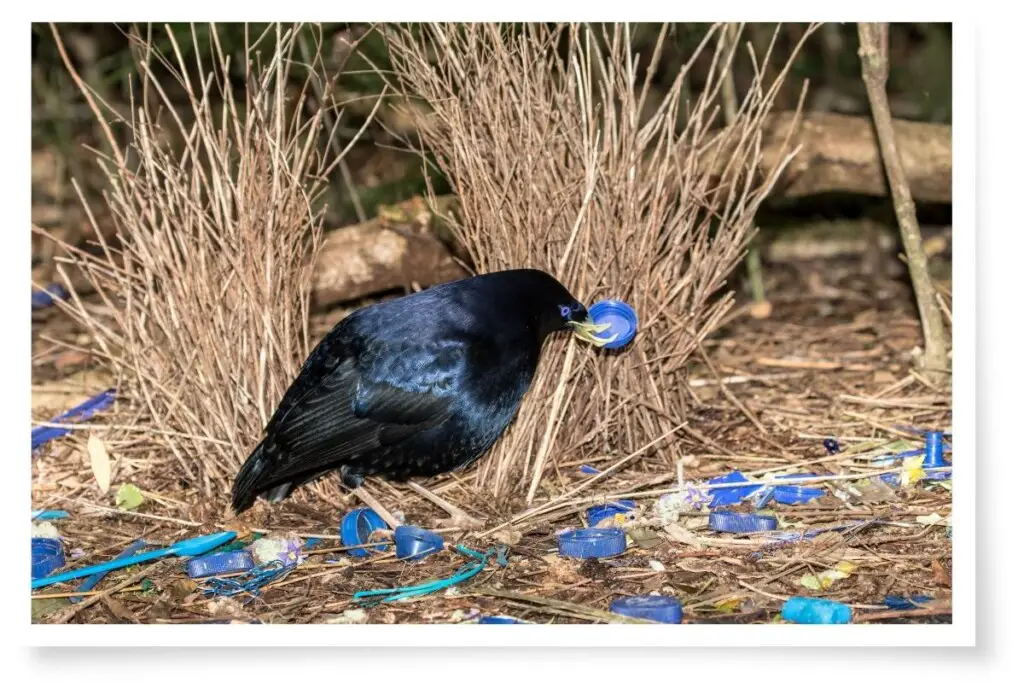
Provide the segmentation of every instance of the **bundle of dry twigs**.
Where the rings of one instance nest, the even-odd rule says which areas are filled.
[[[656,102],[651,83],[670,28],[663,26],[651,62],[641,69],[629,26],[541,25],[450,24],[386,29],[399,89],[411,104],[424,99],[431,113],[420,134],[460,198],[462,218],[453,227],[480,272],[532,265],[556,274],[583,301],[612,296],[630,302],[642,321],[638,336],[626,352],[581,351],[569,339],[558,339],[545,355],[531,392],[510,432],[479,469],[478,481],[498,495],[524,489],[530,502],[553,460],[599,451],[626,454],[674,431],[685,418],[688,397],[683,380],[688,358],[722,320],[733,300],[721,288],[752,234],[752,219],[786,159],[766,176],[759,172],[761,129],[789,65],[770,84],[763,81],[767,54],[758,59],[750,52],[757,78],[740,100],[733,124],[718,128],[718,98],[738,46],[719,25],[711,27],[696,51]],[[695,61],[707,52],[712,63],[705,87],[691,93],[688,76]],[[680,456],[678,442],[668,437],[658,445],[667,462]]]
[[[116,420],[126,428],[104,434],[119,452],[133,444],[145,449],[155,469],[165,456],[173,456],[171,473],[215,496],[224,494],[310,346],[308,306],[313,260],[321,242],[322,211],[314,208],[330,171],[347,150],[332,154],[321,149],[341,119],[333,115],[332,82],[322,62],[300,63],[301,54],[319,54],[320,31],[309,27],[273,25],[260,36],[247,36],[244,65],[234,65],[211,26],[212,48],[206,56],[197,47],[187,60],[171,28],[165,28],[171,49],[162,53],[149,38],[133,32],[141,87],[128,120],[106,105],[68,66],[99,121],[114,118],[128,138],[125,150],[110,127],[103,125],[110,151],[97,157],[109,185],[105,199],[116,225],[114,239],[105,239],[93,221],[100,248],[90,253],[63,243],[64,262],[80,270],[107,304],[101,313],[75,297],[62,306],[92,335],[91,352],[118,380],[118,392],[126,401]],[[149,435],[148,443],[139,443],[139,428]],[[53,31],[63,55],[59,32]]]

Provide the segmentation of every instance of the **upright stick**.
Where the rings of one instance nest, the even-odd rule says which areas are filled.
[[[888,23],[858,23],[863,80],[866,86],[884,165],[889,183],[913,287],[918,305],[924,339],[924,353],[920,361],[921,368],[930,380],[937,383],[945,383],[949,381],[950,363],[942,316],[927,266],[927,258],[923,248],[915,206],[896,143],[891,113],[885,88],[889,72],[888,55]]]

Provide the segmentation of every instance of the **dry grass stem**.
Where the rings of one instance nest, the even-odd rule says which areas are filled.
[[[479,272],[535,266],[556,274],[582,301],[621,297],[634,307],[642,324],[627,352],[569,351],[570,338],[553,339],[515,424],[477,471],[477,481],[498,496],[525,491],[527,504],[536,496],[542,475],[560,462],[589,454],[629,453],[683,422],[687,414],[686,363],[698,344],[722,323],[734,300],[722,287],[747,246],[754,214],[786,161],[766,176],[758,172],[762,127],[789,64],[769,83],[763,65],[749,52],[757,77],[747,92],[737,94],[735,120],[723,126],[717,101],[737,48],[720,25],[713,26],[665,91],[654,95],[652,81],[670,27],[662,27],[650,64],[640,64],[630,26],[434,24],[385,28],[399,90],[411,108],[425,101],[431,112],[420,136],[460,198],[462,218],[451,226]],[[685,83],[693,63],[702,55],[714,62],[706,88],[691,97]],[[678,438],[662,442],[659,455],[668,467],[681,456]]]

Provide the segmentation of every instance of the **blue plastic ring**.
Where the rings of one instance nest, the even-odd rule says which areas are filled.
[[[773,516],[739,513],[725,511],[712,511],[709,517],[709,525],[711,529],[721,532],[734,533],[746,533],[776,530],[778,523],[777,519]]]
[[[234,572],[243,572],[253,568],[255,564],[251,554],[244,550],[215,553],[195,558],[188,561],[186,568],[189,575],[192,579]]]
[[[340,534],[342,545],[347,546],[364,545],[370,542],[370,537],[373,532],[379,530],[385,530],[389,528],[385,521],[372,509],[363,507],[350,511],[343,517],[340,529]],[[348,550],[349,554],[356,557],[368,557],[371,550],[381,552],[387,550],[387,544],[382,544],[366,548],[353,548]]]
[[[666,596],[645,595],[621,597],[613,600],[610,606],[610,611],[619,615],[664,623],[679,624],[682,620],[682,607],[680,602],[676,597]]]
[[[625,551],[627,546],[626,536],[623,530],[618,528],[587,528],[572,530],[558,534],[558,543],[560,555],[581,559],[600,558],[617,555]]]

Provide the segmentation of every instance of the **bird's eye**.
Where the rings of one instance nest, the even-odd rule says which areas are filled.
[[[560,305],[560,314],[563,319],[569,319],[571,316],[572,311],[571,311],[570,307],[565,305]]]

